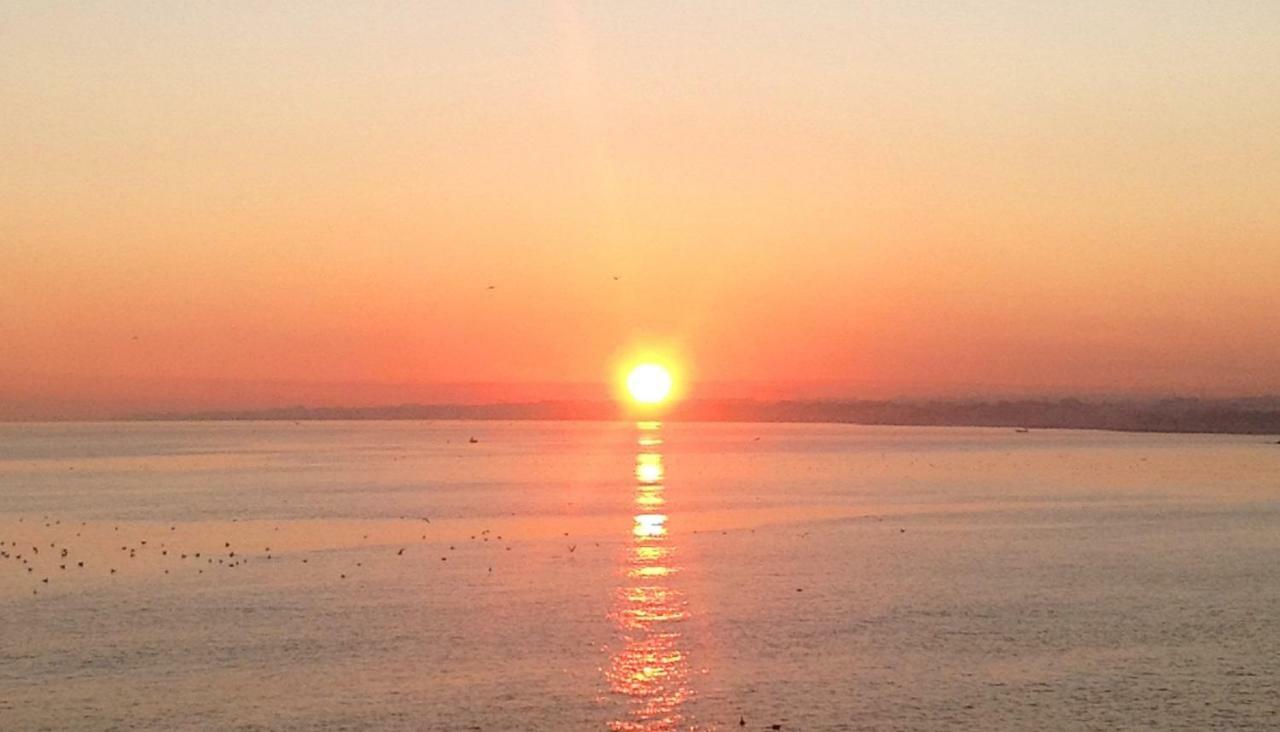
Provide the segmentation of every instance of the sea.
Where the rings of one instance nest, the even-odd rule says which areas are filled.
[[[1280,730],[1280,447],[1274,437],[798,424],[547,422],[279,421],[0,424],[0,730]]]

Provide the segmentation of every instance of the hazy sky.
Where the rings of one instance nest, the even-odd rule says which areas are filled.
[[[329,402],[420,398],[440,383],[554,384],[603,381],[619,354],[654,346],[674,355],[697,382],[752,382],[761,390],[821,382],[854,394],[1062,391],[1280,392],[1280,2],[1108,2],[694,3],[104,3],[0,2],[0,402],[57,405],[94,401],[123,405],[300,401],[324,388]],[[239,392],[236,382],[274,383]]]

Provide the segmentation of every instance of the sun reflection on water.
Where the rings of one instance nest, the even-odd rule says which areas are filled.
[[[640,539],[645,539],[660,538],[666,534],[665,522],[667,517],[663,514],[643,514],[635,516],[635,523],[633,529],[633,535]]]
[[[642,484],[649,485],[657,485],[661,483],[664,477],[664,471],[660,454],[649,452],[637,455],[637,463],[635,472],[637,480]]]
[[[620,576],[628,581],[616,589],[610,616],[619,632],[621,647],[612,656],[605,672],[611,691],[627,699],[627,716],[610,722],[610,730],[652,732],[681,729],[686,725],[682,707],[692,696],[689,661],[681,643],[680,623],[688,618],[688,604],[682,592],[666,584],[679,570],[667,525],[668,515],[656,511],[665,504],[663,456],[654,449],[661,443],[659,422],[638,423],[639,432],[634,503],[639,511],[633,518],[631,542],[624,554]]]

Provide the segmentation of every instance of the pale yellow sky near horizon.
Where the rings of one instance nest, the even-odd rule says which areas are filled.
[[[693,381],[866,384],[890,393],[965,391],[1174,391],[1211,394],[1280,393],[1280,3],[1227,2],[935,3],[682,3],[228,4],[0,2],[0,399],[96,399],[145,408],[156,384],[180,405],[184,382],[382,384],[599,382],[635,348],[671,352]],[[284,404],[306,392],[280,387]]]

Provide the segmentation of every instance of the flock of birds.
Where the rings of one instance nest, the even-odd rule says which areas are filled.
[[[103,539],[77,541],[87,531],[104,532],[105,526],[90,527],[88,522],[67,522],[45,515],[39,522],[18,518],[18,524],[28,524],[17,531],[23,538],[0,537],[0,560],[32,581],[31,594],[39,594],[40,589],[68,577],[87,574],[113,576],[137,564],[152,562],[165,575],[184,569],[203,576],[206,570],[233,569],[246,565],[251,561],[276,563],[292,560],[306,565],[317,552],[295,551],[284,554],[265,544],[261,546],[224,537],[211,550],[209,536],[185,537],[176,524],[156,536],[154,527],[147,539],[131,527],[111,526],[111,535],[123,537],[132,533],[132,537],[117,546],[103,547]],[[468,537],[478,545],[490,544],[512,552],[513,544],[488,528]],[[368,544],[376,551],[385,550],[387,558],[404,557],[410,546],[402,542]],[[353,561],[336,575],[343,580],[364,566],[364,561]],[[447,562],[451,553],[458,549],[456,542],[438,557],[440,561]],[[430,518],[400,519],[429,525]],[[433,541],[427,533],[422,533],[418,542]],[[364,533],[360,539],[368,543],[371,534]],[[567,549],[571,554],[578,546],[572,543]]]
[[[89,524],[83,521],[75,523],[44,515],[39,521],[27,522],[25,517],[19,517],[16,522],[28,525],[21,530],[22,539],[0,536],[0,562],[11,562],[10,566],[33,581],[32,594],[39,594],[41,587],[56,583],[59,578],[87,572],[113,576],[139,558],[159,563],[162,574],[169,575],[171,569],[192,569],[201,576],[206,570],[233,569],[246,565],[252,560],[309,564],[313,555],[333,555],[329,550],[293,550],[283,554],[264,544],[259,551],[252,542],[233,541],[228,537],[218,539],[211,550],[209,537],[184,537],[177,524],[169,526],[167,532],[153,528],[149,539],[138,535],[117,546],[104,547],[100,539],[87,548],[75,544]],[[483,528],[468,539],[480,546],[491,544],[509,553],[513,548],[512,540]],[[410,546],[403,541],[389,541],[390,537],[374,537],[375,544],[363,544],[363,548],[385,549],[387,557],[403,557]],[[353,561],[337,574],[339,580],[349,579],[348,573],[364,567],[364,561]],[[399,520],[426,525],[431,523],[428,517],[412,518],[400,515]],[[450,554],[459,548],[454,542],[438,558],[447,563]],[[129,534],[129,527],[122,533],[120,525],[112,525],[111,533],[122,537]],[[565,549],[570,555],[577,551],[578,543],[565,543]],[[417,542],[424,543],[434,541],[427,533],[422,533]],[[882,522],[885,517],[868,514],[864,518]],[[360,536],[361,542],[369,542],[372,535],[365,533]],[[106,531],[104,525],[91,527],[99,532]],[[71,539],[64,533],[69,530],[75,530]],[[728,535],[727,530],[708,532]],[[798,535],[804,539],[810,533],[806,531]],[[488,565],[487,572],[492,574],[494,566]],[[898,528],[899,533],[906,533],[906,528]],[[693,530],[691,534],[709,533]],[[401,531],[395,538],[404,539]],[[567,530],[562,537],[571,537]]]

